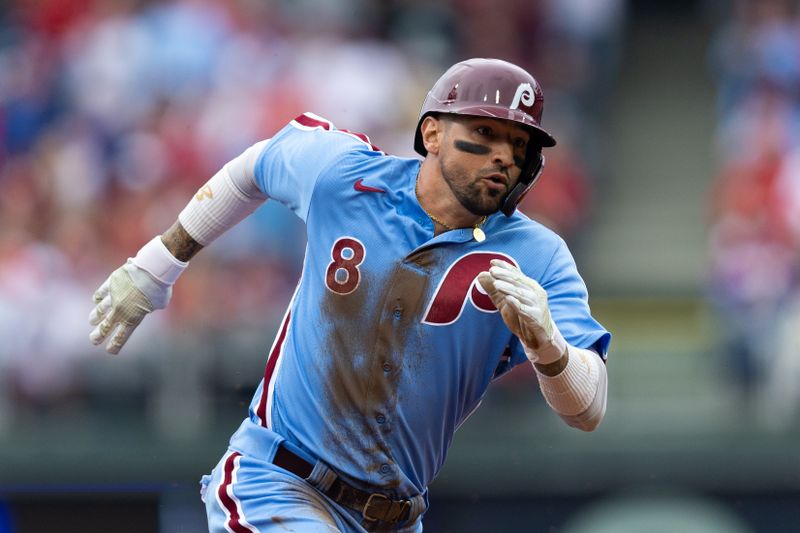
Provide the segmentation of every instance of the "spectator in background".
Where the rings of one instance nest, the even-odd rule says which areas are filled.
[[[709,286],[711,297],[721,318],[724,334],[721,350],[746,403],[758,419],[776,427],[783,427],[790,423],[797,406],[797,394],[785,382],[799,373],[797,358],[799,302],[800,244],[796,213],[800,211],[797,190],[800,179],[793,156],[800,148],[800,96],[795,89],[800,83],[800,39],[797,35],[798,17],[792,4],[784,0],[748,1],[736,2],[731,19],[716,37],[710,49],[711,68],[717,76],[719,121],[717,140],[720,170],[711,191],[710,223],[711,253]]]

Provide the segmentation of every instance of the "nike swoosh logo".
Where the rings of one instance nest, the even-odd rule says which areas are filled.
[[[358,179],[354,185],[354,190],[361,192],[368,192],[385,193],[386,191],[382,189],[363,185],[363,179]]]

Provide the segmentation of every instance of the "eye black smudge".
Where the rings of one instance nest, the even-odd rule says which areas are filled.
[[[459,150],[468,153],[478,155],[486,155],[490,153],[491,149],[487,146],[462,140],[454,140],[454,147]],[[514,163],[518,168],[523,168],[525,160],[524,157],[514,156]]]
[[[483,145],[461,140],[454,140],[454,147],[459,150],[465,152],[477,155],[486,155],[490,153],[490,148]]]

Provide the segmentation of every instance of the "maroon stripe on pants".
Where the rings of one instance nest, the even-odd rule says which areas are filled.
[[[242,455],[237,452],[232,452],[227,459],[224,466],[223,480],[218,489],[218,496],[220,501],[225,509],[229,514],[227,525],[234,533],[253,533],[252,529],[243,525],[240,521],[243,517],[240,517],[236,503],[228,493],[228,488],[232,483],[236,459]]]

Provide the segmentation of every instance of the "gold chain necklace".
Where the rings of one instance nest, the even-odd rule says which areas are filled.
[[[415,194],[419,204],[422,209],[430,219],[444,227],[446,230],[451,231],[457,229],[449,225],[426,210],[422,204],[419,194],[419,179],[417,175],[417,179],[415,185]],[[486,221],[488,217],[484,215],[473,227],[473,237],[478,242],[483,242],[487,237],[481,227]]]

